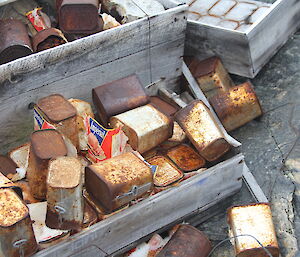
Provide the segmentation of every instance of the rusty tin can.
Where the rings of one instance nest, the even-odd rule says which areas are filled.
[[[146,94],[137,76],[136,75],[132,75],[97,87],[92,90],[92,98],[100,119],[103,125],[107,125],[110,117],[127,111],[146,104],[149,102],[149,98]]]
[[[50,161],[48,170],[47,187],[47,208],[46,225],[51,228],[55,229],[72,230],[80,230],[83,223],[84,209],[84,203],[82,193],[83,183],[82,178],[83,172],[83,167],[80,161],[73,157],[58,157]]]
[[[20,188],[22,194],[22,198],[23,200],[26,204],[30,204],[39,202],[41,201],[35,198],[34,197],[30,189],[29,182],[25,180],[15,181],[14,184],[15,186]]]
[[[29,215],[29,211],[26,205],[13,190],[7,188],[5,189],[0,189],[0,252],[0,256],[12,257],[25,256],[29,256],[36,252],[38,247],[34,234],[32,226],[32,222]]]
[[[79,149],[84,151],[88,150],[88,139],[85,126],[84,123],[84,119],[88,116],[92,118],[94,118],[94,114],[91,107],[90,103],[77,99],[69,99],[68,101],[73,105],[77,112],[77,119],[76,117],[78,131],[79,143]]]
[[[105,209],[105,211],[109,213],[127,204],[132,200],[134,200],[153,188],[153,177],[152,172],[149,166],[133,153],[125,153],[120,155],[96,164],[88,166],[85,170],[85,186],[87,191],[93,200]]]
[[[26,171],[28,167],[28,162],[30,146],[30,143],[26,143],[10,151],[8,155],[17,165],[19,168],[23,168]]]
[[[267,203],[257,203],[253,204],[239,206],[235,206],[230,208],[227,213],[227,217],[230,228],[231,235],[236,237],[234,240],[236,256],[241,257],[248,257],[252,256],[261,257],[266,257],[268,256],[264,249],[261,247],[255,239],[249,236],[239,236],[242,235],[250,235],[256,238],[263,246],[269,250],[273,257],[279,257],[279,249],[272,219],[272,215],[270,205]]]
[[[128,138],[128,142],[134,150],[143,153],[158,145],[166,140],[172,136],[173,130],[173,121],[168,117],[149,104],[134,109],[110,118],[110,123],[113,128],[122,127],[122,129]]]
[[[0,189],[4,189],[8,188],[13,190],[17,195],[19,195],[20,198],[23,199],[22,190],[18,185],[10,180],[0,172]]]
[[[88,228],[92,225],[98,222],[98,217],[97,213],[93,207],[88,203],[86,199],[84,199],[84,212],[83,223],[82,227],[84,228]]]
[[[186,133],[184,131],[176,121],[174,123],[173,129],[173,133],[172,137],[170,137],[167,141],[168,144],[174,146],[184,142],[187,138]]]
[[[53,94],[46,97],[39,99],[35,108],[34,116],[35,118],[35,128],[42,129],[40,122],[44,122],[39,120],[43,119],[50,124],[50,128],[52,125],[54,129],[55,128],[65,136],[70,139],[74,146],[78,149],[79,146],[78,131],[76,120],[77,118],[77,112],[73,105],[61,95],[57,94]]]
[[[17,173],[16,169],[19,167],[17,165],[10,157],[6,156],[0,155],[0,172],[9,179],[12,179]]]
[[[104,25],[103,20],[99,15],[98,11],[99,5],[99,0],[63,0],[58,2],[58,9],[59,23],[60,29],[64,32],[69,33],[82,34],[90,34],[102,31]]]
[[[179,108],[174,106],[163,100],[158,96],[151,96],[150,99],[150,104],[152,105],[161,112],[170,117],[173,117],[175,114],[179,109]]]
[[[67,43],[67,39],[66,39],[61,31],[55,28],[49,28],[40,31],[34,36],[32,40],[33,44],[33,48],[35,52],[39,52],[44,50],[49,49],[62,44]]]
[[[224,67],[221,61],[218,57],[212,57],[201,61],[197,60],[199,59],[193,58],[190,62],[188,66],[192,74],[195,78],[197,80],[198,84],[203,92],[207,98],[209,98],[220,92],[225,92],[231,88],[234,84],[225,68]]]
[[[193,148],[187,145],[183,144],[182,144],[170,149],[167,153],[167,155],[182,171],[187,172],[197,170],[204,167],[206,162],[204,158],[199,155]]]
[[[179,124],[184,130],[190,140],[202,157],[209,161],[215,161],[227,152],[231,147],[229,143],[225,140],[224,135],[217,124],[210,111],[204,103],[200,100],[196,100],[181,110],[176,114],[175,118]]]
[[[0,20],[0,64],[2,64],[15,60],[15,59],[29,55],[32,53],[32,49],[26,26],[20,21],[15,19],[9,19],[5,20]]]
[[[62,136],[57,130],[52,130],[39,130],[32,133],[31,138],[31,145],[29,155],[29,163],[28,167],[27,176],[29,183],[31,191],[34,197],[38,199],[45,199],[47,190],[46,182],[48,174],[48,166],[50,159],[58,157],[67,155],[67,149]]]
[[[221,92],[213,97],[209,100],[220,120],[227,131],[231,131],[262,115],[262,109],[258,99],[251,83],[247,82],[240,85],[236,86],[232,88],[227,92]]]
[[[181,224],[168,242],[163,248],[156,256],[159,257],[174,257],[178,256],[183,257],[207,257],[212,249],[211,244],[209,240],[205,235],[205,234],[194,227],[186,224]]]
[[[170,160],[163,156],[156,156],[147,160],[148,163],[152,165],[156,165],[157,167],[153,177],[153,182],[155,186],[161,187],[165,187],[178,181],[184,176],[183,172],[176,167]]]

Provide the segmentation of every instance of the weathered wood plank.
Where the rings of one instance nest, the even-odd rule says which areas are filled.
[[[279,48],[283,46],[291,35],[299,28],[300,24],[300,0],[277,0],[272,6],[270,11],[247,35],[249,42],[250,51],[253,64],[254,75],[256,75],[259,71],[271,58],[278,50]]]
[[[253,73],[251,59],[247,37],[244,33],[213,26],[208,26],[195,21],[188,21],[185,49],[185,55],[190,56],[190,55],[195,56],[200,59],[204,59],[215,55],[220,57],[224,65],[229,72],[249,77],[253,77]]]
[[[24,90],[24,92],[7,99],[0,94],[0,121],[0,137],[1,153],[6,153],[10,148],[26,141],[32,130],[33,126],[33,111],[27,108],[30,103],[35,102],[40,98],[52,93],[59,93],[63,95],[67,98],[79,98],[91,102],[91,89],[104,83],[136,73],[144,85],[150,84],[148,50],[146,50],[108,63],[97,66],[92,69],[78,73],[44,85],[40,85],[31,90]],[[171,90],[178,85],[178,79],[181,75],[182,60],[184,39],[182,39],[156,46],[151,48],[152,75],[153,81],[161,80],[168,85]],[[7,95],[15,91],[12,86],[7,88]],[[29,78],[28,77],[28,83],[36,83]],[[46,81],[48,74],[43,74]],[[28,84],[23,85],[26,88]]]
[[[57,256],[61,257],[68,256],[81,251],[88,255],[90,247],[97,247],[107,254],[111,254],[143,237],[200,208],[204,210],[217,201],[237,191],[242,185],[243,160],[244,156],[240,154],[209,169],[200,174],[189,179],[183,182],[177,187],[164,191],[145,200],[101,222],[92,226],[87,233],[82,232],[47,250],[39,252],[34,256],[47,257]],[[86,252],[82,250],[86,249]]]
[[[7,94],[7,88],[13,86],[16,91],[10,93],[18,94],[61,79],[92,68],[144,50],[157,45],[185,37],[186,21],[185,12],[187,6],[180,6],[168,10],[158,15],[142,19],[93,35],[38,53],[14,61],[0,66],[0,94],[4,97],[8,98],[12,96]],[[36,83],[28,84],[28,78]],[[47,74],[47,80],[45,80],[45,74]]]

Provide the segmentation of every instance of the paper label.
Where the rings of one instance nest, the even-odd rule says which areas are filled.
[[[124,133],[121,128],[113,129],[107,129],[102,126],[96,120],[89,116],[85,118],[85,126],[88,139],[88,157],[94,162],[99,162],[121,154],[124,152],[125,146],[128,139]]]
[[[35,9],[25,14],[34,27],[38,32],[40,31],[48,28],[44,19],[42,15],[41,14],[41,8],[35,8]]]
[[[53,125],[46,121],[46,120],[37,108],[38,107],[34,107],[34,130],[52,129],[56,129]]]

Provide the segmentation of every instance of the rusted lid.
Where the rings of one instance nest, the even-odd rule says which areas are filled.
[[[170,161],[165,157],[163,156],[155,156],[155,157],[148,159],[147,162],[152,165],[156,165],[158,166],[156,171],[155,172],[153,180],[155,186],[167,186],[179,180],[183,177],[184,174]]]
[[[205,166],[205,159],[198,154],[194,149],[187,145],[183,144],[170,149],[167,153],[167,156],[181,169],[184,171],[191,171],[196,170]]]
[[[56,188],[73,188],[79,185],[80,181],[81,181],[82,171],[82,165],[80,161],[76,158],[72,157],[57,157],[57,158],[51,161],[50,161],[48,170],[49,170],[47,181],[48,186]]]
[[[26,205],[24,203],[12,189],[6,189],[0,189],[0,226],[3,227],[8,227],[13,225],[28,216],[28,209]]]
[[[171,117],[175,115],[175,114],[179,109],[178,107],[174,107],[174,106],[166,102],[159,97],[157,96],[151,96],[150,99],[150,104],[152,105],[160,111],[165,114]]]
[[[90,33],[99,32],[103,30],[103,19],[98,15],[99,1],[97,0],[62,0],[58,11],[59,15],[59,23],[60,27],[64,32],[71,33]]]
[[[46,117],[50,122],[57,123],[59,122],[75,116],[76,114],[76,110],[70,102],[65,99],[62,95],[57,94],[53,94],[46,97],[42,98],[37,102],[37,106],[46,116]]]
[[[14,161],[10,158],[6,156],[0,155],[0,171],[3,175],[8,176],[10,174],[15,174],[18,167]]]
[[[63,139],[61,135],[58,131],[49,129],[50,130],[42,130],[34,131],[31,136],[31,143],[32,149],[34,153],[39,159],[44,160],[49,160],[49,159],[67,155],[67,149]]]
[[[184,224],[179,226],[179,227],[171,238],[168,242],[158,254],[157,257],[176,257],[180,256],[189,257],[207,257],[212,249],[211,244],[207,237],[206,237],[204,233],[195,228],[189,225]]]
[[[35,51],[38,51],[39,45],[49,38],[57,38],[61,40],[62,41],[61,44],[64,43],[68,42],[67,41],[61,31],[55,28],[50,28],[39,31],[32,39],[34,52]],[[41,49],[44,50],[46,49]]]
[[[92,90],[93,101],[95,106],[102,121],[102,122],[107,123],[110,117],[127,111],[146,104],[149,102],[149,98],[146,94],[137,76],[136,75],[132,75],[97,87]]]
[[[217,57],[215,56],[204,60],[200,61],[196,58],[193,58],[193,59],[188,66],[193,76],[196,78],[211,74],[211,73],[215,72],[216,67],[218,63],[221,60]]]

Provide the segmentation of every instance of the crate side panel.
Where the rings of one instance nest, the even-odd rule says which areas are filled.
[[[0,121],[0,143],[1,147],[0,152],[4,154],[11,148],[27,141],[33,128],[33,111],[27,107],[31,104],[29,103],[34,103],[40,98],[48,95],[52,93],[59,93],[63,95],[67,98],[77,98],[91,102],[91,89],[102,84],[136,73],[145,87],[150,82],[149,67],[149,50],[145,50],[140,52],[117,60],[106,64],[100,65],[92,69],[85,71],[42,85],[34,89],[23,92],[15,95],[13,86],[6,88],[7,94],[12,96],[6,100],[4,95],[0,95]],[[181,73],[184,37],[180,39],[153,47],[150,50],[151,57],[152,77],[153,81],[162,80],[172,89],[176,87]],[[25,87],[29,84],[36,82],[28,75],[24,77]],[[44,77],[47,81],[47,72]]]
[[[275,6],[272,11],[257,24],[248,34],[251,56],[253,64],[254,72],[256,75],[261,69],[281,47],[285,44],[288,39],[300,26],[300,0],[279,0],[274,4]]]
[[[229,160],[225,161],[186,181],[179,186],[160,193],[149,198],[128,209],[121,212],[91,227],[88,233],[81,233],[76,235],[62,243],[54,247],[36,254],[36,256],[50,257],[59,256],[68,256],[79,250],[87,249],[91,246],[96,246],[108,254],[111,254],[143,237],[200,208],[209,207],[211,202],[214,202],[227,196],[231,193],[235,192],[242,186],[243,156],[239,155]]]
[[[210,26],[203,25],[197,22],[188,21],[185,50],[185,55],[189,56],[190,55],[198,57],[200,59],[204,59],[215,55],[220,57],[226,68],[230,73],[237,74],[242,76],[251,77],[253,76],[253,69],[249,49],[248,40],[245,34],[238,32]]]
[[[6,88],[13,86],[15,89],[14,93],[19,94],[25,91],[31,90],[40,86],[92,68],[144,50],[154,46],[181,38],[185,35],[185,31],[187,22],[185,16],[186,6],[180,6],[168,10],[158,15],[138,20],[88,37],[35,54],[19,59],[7,64],[0,66],[0,94],[8,98],[7,92]],[[31,76],[34,83],[24,86],[24,76]],[[45,80],[45,74],[47,74],[47,78]]]

